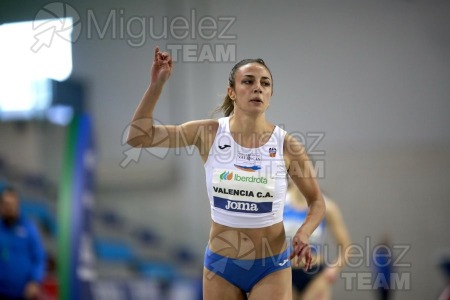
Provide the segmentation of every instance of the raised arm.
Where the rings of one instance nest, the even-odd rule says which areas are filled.
[[[130,146],[139,148],[146,147],[168,147],[170,148],[194,145],[199,148],[205,145],[204,141],[205,133],[210,133],[213,126],[213,120],[201,120],[188,122],[180,125],[154,125],[154,119],[153,112],[165,84],[171,75],[172,69],[172,59],[168,52],[161,52],[157,46],[154,53],[154,60],[151,69],[151,81],[149,86],[145,92],[133,116],[128,135],[127,142]]]
[[[309,243],[309,238],[322,221],[325,215],[325,203],[317,181],[314,167],[306,152],[306,149],[294,138],[287,134],[285,141],[285,155],[289,174],[293,181],[305,197],[308,204],[308,212],[305,221],[297,231],[293,239],[294,250],[290,258],[298,257],[297,266],[304,256],[305,259],[305,270],[310,269],[312,262],[311,250]]]

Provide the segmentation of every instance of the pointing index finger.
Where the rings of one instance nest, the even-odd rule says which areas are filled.
[[[158,45],[155,49],[154,54],[154,60],[157,61],[158,59],[158,55],[160,48],[159,50],[159,46]]]

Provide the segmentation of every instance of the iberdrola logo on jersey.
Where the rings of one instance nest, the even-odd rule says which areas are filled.
[[[229,181],[232,180],[242,182],[249,182],[263,184],[267,184],[267,178],[263,177],[255,176],[249,176],[242,174],[234,173],[229,171],[225,171],[219,175],[220,181],[224,181],[225,180]]]
[[[233,172],[225,171],[219,175],[219,177],[221,181],[224,180],[232,180],[233,176]]]

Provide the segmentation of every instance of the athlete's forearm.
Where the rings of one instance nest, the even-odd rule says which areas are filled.
[[[318,198],[310,202],[308,214],[307,215],[305,221],[299,229],[298,231],[305,233],[309,236],[310,236],[319,225],[322,221],[325,215],[325,203],[322,196],[319,196]]]

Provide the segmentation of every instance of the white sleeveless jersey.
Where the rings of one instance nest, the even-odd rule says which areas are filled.
[[[213,221],[226,226],[238,228],[260,228],[270,226],[283,220],[283,212],[287,186],[287,172],[283,156],[283,148],[286,132],[280,128],[276,126],[268,142],[259,148],[245,148],[236,143],[230,133],[229,117],[218,119],[219,125],[216,136],[210,150],[208,159],[205,164],[206,182],[211,208],[211,216]]]

